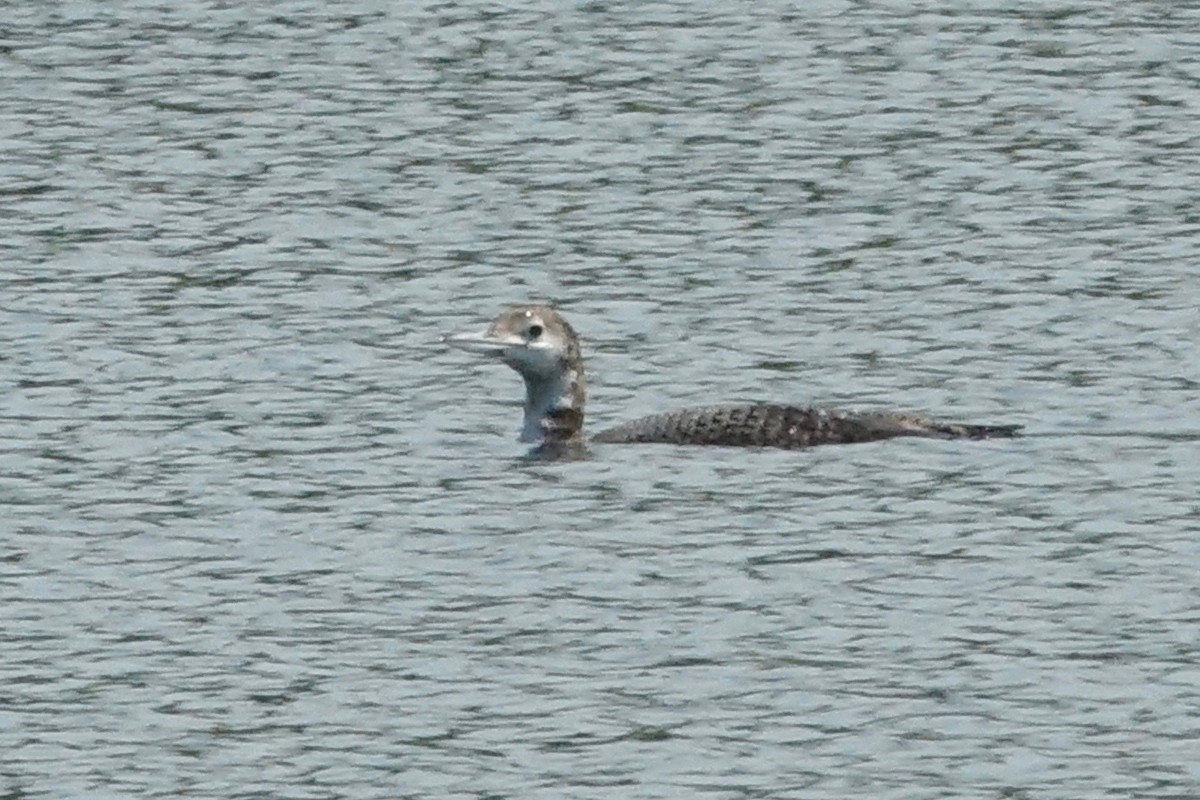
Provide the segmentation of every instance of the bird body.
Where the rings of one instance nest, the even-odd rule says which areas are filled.
[[[598,432],[590,441],[600,444],[664,443],[683,445],[801,448],[824,444],[867,442],[904,436],[950,439],[1008,438],[1018,435],[1021,426],[944,423],[914,414],[872,411],[850,411],[758,403],[691,408],[641,418]],[[586,382],[579,336],[561,314],[547,306],[519,306],[501,314],[482,335],[460,335],[446,338],[448,344],[494,356],[521,374],[527,388],[521,441],[542,445],[584,445]]]

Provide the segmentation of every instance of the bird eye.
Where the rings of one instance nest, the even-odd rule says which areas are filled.
[[[538,324],[533,324],[528,327],[527,332],[528,338],[532,340],[540,337],[543,332],[543,327]]]

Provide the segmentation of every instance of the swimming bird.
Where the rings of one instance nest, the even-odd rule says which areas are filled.
[[[825,444],[867,442],[904,436],[950,439],[982,439],[1018,436],[1020,425],[990,425],[947,423],[905,413],[851,411],[759,403],[692,408],[640,418],[596,433],[590,441],[596,443],[664,443],[690,445],[801,448]],[[527,390],[520,441],[540,445],[585,445],[583,430],[586,398],[586,380],[579,337],[564,317],[551,307],[542,305],[521,305],[504,312],[481,334],[468,334],[445,337],[445,343],[494,358],[514,369],[523,379]]]

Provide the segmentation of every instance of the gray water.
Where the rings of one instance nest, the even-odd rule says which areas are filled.
[[[154,3],[15,3],[0,24],[0,630],[0,796],[284,798],[1192,798],[1200,795],[1200,408],[1196,345],[1200,332],[1200,11],[1191,3],[521,3]],[[907,440],[797,452],[608,446],[573,464],[528,463],[517,441],[521,387],[513,373],[437,343],[526,300],[553,300],[586,338],[593,427],[699,402],[760,400],[925,410],[947,420],[1024,423],[1026,438],[991,443]]]

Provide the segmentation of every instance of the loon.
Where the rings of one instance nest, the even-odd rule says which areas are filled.
[[[916,415],[887,412],[865,412],[799,407],[782,404],[744,404],[691,408],[637,419],[602,431],[591,437],[593,443],[664,443],[687,445],[799,448],[825,444],[867,442],[903,436],[948,439],[1007,438],[1017,436],[1021,426],[944,423]],[[523,425],[519,441],[543,446],[584,446],[583,426],[586,395],[586,381],[579,338],[565,318],[550,306],[522,305],[500,314],[483,334],[467,334],[444,337],[444,343],[497,358],[520,374],[526,386]]]

